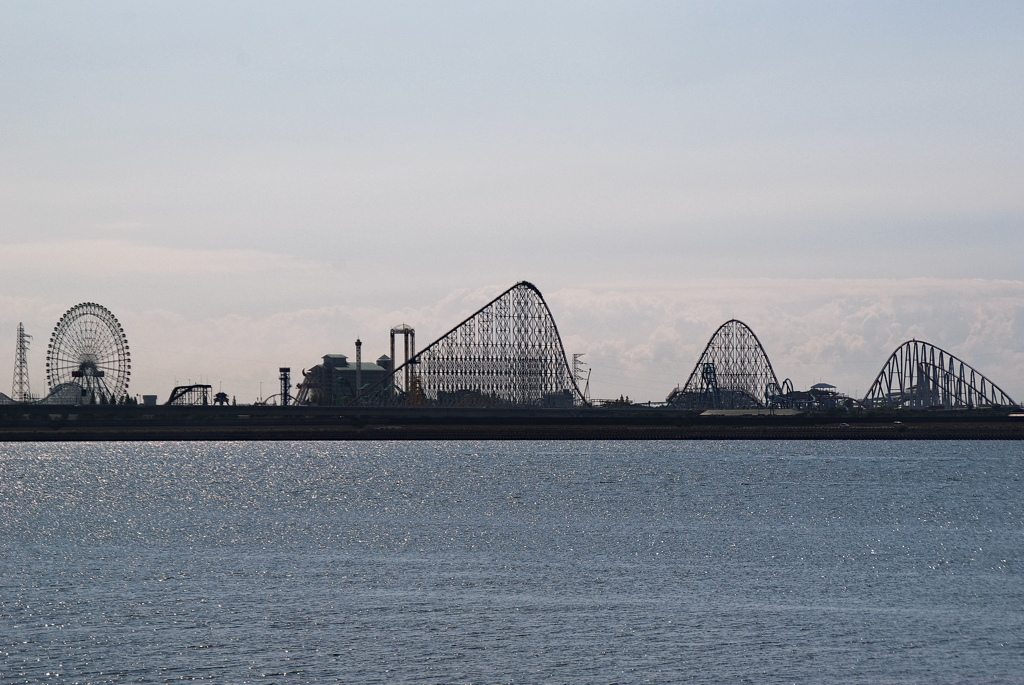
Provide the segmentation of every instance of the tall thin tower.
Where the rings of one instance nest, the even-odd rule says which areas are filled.
[[[27,361],[27,353],[29,342],[32,337],[24,332],[23,324],[19,323],[18,327],[15,364],[12,393],[12,398],[18,402],[31,402],[31,398]]]

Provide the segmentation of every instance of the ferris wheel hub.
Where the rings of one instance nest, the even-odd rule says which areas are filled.
[[[62,385],[71,383],[80,387],[86,402],[110,403],[122,400],[126,394],[130,373],[130,356],[126,336],[118,320],[108,309],[96,303],[89,302],[74,306],[63,315],[54,329],[48,348],[46,363],[47,379],[51,392]]]

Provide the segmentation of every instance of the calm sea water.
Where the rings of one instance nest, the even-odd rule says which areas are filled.
[[[253,443],[0,444],[0,682],[152,683],[203,678],[220,682],[483,683],[874,682],[972,683],[1024,682],[1024,444],[985,442],[579,442]]]

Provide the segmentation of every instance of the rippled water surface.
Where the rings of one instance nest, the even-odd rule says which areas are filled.
[[[0,682],[112,683],[209,679],[221,682],[484,683],[865,682],[1024,682],[1024,445],[992,442],[561,442],[257,443],[0,444]]]

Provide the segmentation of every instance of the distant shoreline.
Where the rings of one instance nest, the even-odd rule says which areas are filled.
[[[232,406],[228,407],[0,405],[0,442],[55,441],[173,441],[332,440],[909,440],[1024,440],[1024,417],[1010,417],[1008,412],[889,412],[882,414],[767,416],[704,416],[678,410],[641,408],[589,409],[466,409]]]

